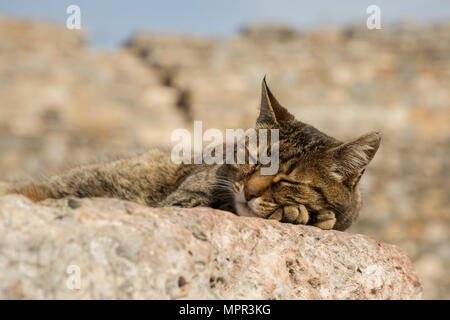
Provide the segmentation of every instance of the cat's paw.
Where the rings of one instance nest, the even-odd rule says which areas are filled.
[[[270,219],[274,219],[272,220],[282,221],[283,217],[283,210],[284,209],[280,208],[278,209],[267,218]]]
[[[331,211],[332,210],[322,209],[317,215],[316,220],[317,220],[313,225],[317,227],[325,230],[329,230],[333,228],[336,222],[335,212]]]
[[[309,214],[305,206],[303,205],[300,205],[296,206],[285,206],[283,209],[283,221],[292,223],[297,224],[305,224],[308,222],[309,218]]]
[[[274,220],[298,224],[306,224],[309,219],[309,213],[304,205],[299,205],[297,206],[285,206],[276,210],[273,214],[268,217],[270,219],[276,219]]]

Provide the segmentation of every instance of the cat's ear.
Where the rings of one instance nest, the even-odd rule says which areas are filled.
[[[334,176],[344,183],[353,188],[359,181],[367,166],[373,158],[379,147],[381,140],[381,134],[378,132],[373,132],[364,135],[356,139],[333,148],[328,151],[332,156],[335,162],[332,171],[332,175]]]
[[[261,128],[266,127],[279,127],[279,121],[293,120],[294,116],[289,113],[277,100],[272,93],[267,85],[265,76],[262,81],[261,103],[260,106],[260,113],[256,122],[257,126]]]

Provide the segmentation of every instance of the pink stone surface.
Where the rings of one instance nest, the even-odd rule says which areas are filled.
[[[205,208],[184,209],[176,208],[149,208],[132,203],[113,199],[73,199],[49,200],[36,204],[21,196],[9,195],[0,198],[0,298],[5,299],[247,299],[420,299],[422,294],[421,285],[410,260],[402,249],[362,235],[332,231],[324,231],[314,227],[294,225],[256,218],[239,217],[226,212]],[[77,290],[75,275],[80,281]]]

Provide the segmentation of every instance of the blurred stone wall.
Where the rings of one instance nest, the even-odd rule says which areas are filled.
[[[172,130],[180,127],[191,128],[193,120],[203,120],[203,128],[253,128],[258,109],[261,79],[265,73],[271,88],[280,101],[298,118],[341,140],[350,139],[369,131],[380,130],[383,134],[382,146],[361,181],[364,203],[360,219],[349,231],[365,234],[406,249],[423,281],[425,298],[450,298],[450,278],[446,270],[450,269],[450,181],[450,25],[429,26],[403,25],[376,30],[353,26],[345,30],[321,29],[305,32],[282,26],[254,25],[246,28],[238,35],[223,39],[208,39],[147,33],[134,36],[125,47],[113,54],[92,51],[84,45],[85,35],[41,22],[36,23],[2,20],[0,27],[0,179],[16,179],[49,174],[77,164],[145,149],[154,146],[169,145]]]

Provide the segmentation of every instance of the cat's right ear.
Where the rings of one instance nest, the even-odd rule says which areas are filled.
[[[294,116],[289,113],[277,100],[272,93],[267,85],[265,76],[262,81],[261,101],[260,108],[260,113],[257,120],[256,124],[257,128],[275,128],[279,127],[279,121],[293,120]]]
[[[364,135],[352,141],[343,144],[328,151],[332,156],[335,161],[332,172],[332,174],[345,184],[353,188],[358,182],[366,167],[373,158],[379,147],[381,140],[381,136],[379,132],[373,132]]]

